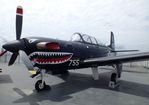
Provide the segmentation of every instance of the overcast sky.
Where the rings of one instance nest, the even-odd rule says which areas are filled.
[[[113,31],[115,33],[115,37],[116,43],[119,48],[132,49],[138,49],[142,50],[149,51],[149,0],[0,0],[0,37],[1,35],[0,42],[1,44],[5,42],[5,40],[12,41],[10,40],[15,40],[15,12],[18,5],[22,6],[24,10],[24,17],[22,33],[22,37],[37,36],[42,36],[51,38],[55,38],[65,40],[69,40],[71,36],[74,32],[79,32],[83,33],[88,34],[97,38],[104,43],[109,44],[110,31]]]

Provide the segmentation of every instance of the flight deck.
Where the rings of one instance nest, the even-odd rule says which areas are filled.
[[[70,71],[69,76],[56,76],[56,77],[51,75],[47,77],[46,81],[49,83],[52,89],[51,91],[47,91],[37,92],[34,88],[34,84],[37,79],[35,78],[33,79],[29,77],[30,75],[26,67],[22,64],[16,64],[10,67],[7,66],[7,63],[0,63],[0,68],[2,68],[2,73],[0,73],[0,105],[149,105],[149,69],[148,69],[141,67],[128,67],[124,66],[121,79],[120,80],[120,85],[118,88],[114,89],[109,89],[108,86],[110,74],[112,68],[108,67],[100,67],[99,70],[99,80],[93,80],[90,68],[86,69],[82,69],[78,70]]]

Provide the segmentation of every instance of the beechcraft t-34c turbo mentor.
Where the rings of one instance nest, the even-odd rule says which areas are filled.
[[[16,40],[5,44],[2,47],[6,50],[0,54],[1,56],[7,52],[7,51],[12,52],[12,56],[11,57],[8,65],[12,65],[15,61],[20,51],[24,52],[24,56],[25,56],[23,60],[25,65],[27,66],[28,70],[34,70],[37,72],[31,76],[36,78],[37,74],[40,78],[35,84],[35,89],[38,91],[49,89],[50,89],[50,86],[45,83],[45,75],[46,73],[59,74],[63,74],[68,72],[68,70],[83,68],[87,68],[91,67],[92,69],[93,77],[96,81],[98,78],[98,66],[103,66],[107,65],[111,66],[115,68],[112,72],[111,74],[111,78],[109,82],[109,87],[114,88],[116,87],[118,83],[117,81],[121,76],[122,67],[122,63],[133,61],[137,61],[147,59],[149,58],[149,52],[132,54],[120,55],[116,55],[116,52],[134,51],[132,50],[115,51],[115,47],[114,36],[112,32],[111,33],[111,41],[109,46],[107,46],[99,44],[97,40],[93,37],[84,34],[76,33],[72,37],[71,41],[66,41],[48,38],[36,37],[32,37],[24,38],[20,39],[22,29],[23,11],[22,7],[18,5],[16,13]]]

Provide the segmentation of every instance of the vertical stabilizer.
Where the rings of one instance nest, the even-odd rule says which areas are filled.
[[[113,32],[111,31],[110,44],[108,47],[110,48],[110,51],[116,54],[118,52],[129,52],[140,51],[138,50],[115,50],[115,41]]]
[[[115,44],[114,35],[112,31],[111,32],[110,44],[109,46],[114,52],[115,50]]]

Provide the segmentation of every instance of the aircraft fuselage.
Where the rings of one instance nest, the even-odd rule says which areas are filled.
[[[107,56],[109,51],[107,46],[99,45],[95,44],[83,43],[79,42],[67,41],[60,40],[48,38],[31,37],[29,38],[23,38],[22,40],[24,41],[25,49],[24,48],[25,53],[29,56],[29,59],[33,62],[35,67],[37,66],[38,67],[42,69],[50,70],[57,69],[75,69],[79,68],[90,67],[90,65],[82,65],[81,62],[86,59],[93,58],[102,57]]]

